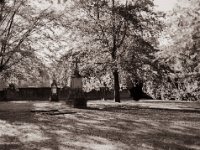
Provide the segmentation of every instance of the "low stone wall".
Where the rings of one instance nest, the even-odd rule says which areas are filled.
[[[47,87],[48,88],[43,87],[45,88],[21,88],[13,90],[9,89],[7,89],[3,92],[5,93],[4,100],[48,100],[50,98],[51,90],[51,89]]]
[[[51,92],[51,88],[49,87],[42,87],[38,88],[21,88],[14,90],[7,89],[3,91],[0,91],[0,98],[1,102],[3,100],[39,100],[43,101],[44,100],[50,100]],[[92,100],[107,99],[112,99],[114,98],[114,94],[113,90],[106,90],[102,89],[98,91],[94,90],[93,90],[89,92],[84,92],[85,98],[88,100]],[[70,88],[61,88],[63,89],[58,88],[58,96],[59,100],[67,100],[69,96],[70,90]],[[122,99],[126,99],[130,98],[130,95],[128,90],[124,90],[120,92],[121,96]]]
[[[102,90],[97,91],[95,90],[89,91],[91,92],[86,92],[85,95],[88,100],[95,100],[104,99],[102,98],[107,99],[114,99],[114,91],[112,90],[107,90],[105,91],[101,89]],[[128,99],[132,98],[130,96],[129,90],[122,90],[124,91],[120,91],[120,97],[123,99]]]
[[[0,91],[0,101],[5,100],[5,95],[6,97],[5,92],[5,91]]]

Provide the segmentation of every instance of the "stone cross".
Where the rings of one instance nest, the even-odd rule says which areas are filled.
[[[76,56],[76,60],[72,62],[75,63],[75,70],[78,70],[78,63],[80,63],[80,61]]]
[[[78,67],[78,63],[80,63],[80,59],[79,61],[77,57],[76,60],[71,62],[75,63],[75,65],[74,76],[79,77],[81,77],[79,73]]]

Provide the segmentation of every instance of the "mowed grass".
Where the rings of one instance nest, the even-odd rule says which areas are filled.
[[[200,149],[200,111],[198,112],[200,105],[199,103],[187,103],[181,102],[177,103],[171,102],[149,101],[145,102],[145,101],[140,102],[128,101],[117,104],[111,101],[92,101],[88,103],[88,109],[76,109],[70,108],[63,102],[56,103],[48,102],[0,102],[0,150],[8,150],[12,149],[23,150],[84,150],[82,149],[91,150],[163,150],[189,150],[193,149],[196,150]],[[191,111],[184,111],[184,109],[188,109]]]

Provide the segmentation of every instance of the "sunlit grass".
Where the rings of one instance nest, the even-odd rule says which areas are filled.
[[[199,107],[199,103],[179,103],[147,102],[143,101],[139,102],[127,101],[117,104],[112,101],[92,101],[88,103],[88,109],[76,109],[70,108],[63,102],[56,103],[48,102],[37,102],[1,103],[0,108],[0,149],[6,149],[33,150],[37,149],[44,150],[52,150],[56,149],[60,150],[71,149],[77,150],[82,149],[97,150],[104,149],[108,150],[139,149],[139,150],[148,149],[152,150],[157,149],[199,149],[200,145],[200,113],[194,112],[175,111],[173,110],[190,109]],[[57,110],[61,112],[66,112],[65,114],[55,115],[51,115],[47,112],[52,110]],[[170,105],[170,109],[161,109],[159,108],[169,108]],[[155,109],[145,109],[149,107]]]

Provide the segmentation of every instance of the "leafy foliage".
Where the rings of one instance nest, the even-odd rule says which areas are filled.
[[[14,77],[18,79],[34,79],[33,82],[36,78],[39,80],[38,72],[41,72],[42,69],[47,69],[42,59],[44,59],[44,55],[42,51],[54,49],[57,47],[52,44],[57,37],[58,40],[57,33],[52,29],[55,29],[55,26],[58,26],[58,17],[62,14],[58,14],[51,6],[51,2],[44,0],[42,4],[39,0],[34,2],[27,0],[23,0],[15,1],[9,0],[7,1],[3,1],[0,5],[1,8],[0,13],[0,60],[0,74],[5,77],[9,74]]]
[[[163,33],[161,40],[163,41],[167,38],[167,43],[160,48],[164,51],[158,52],[158,58],[161,62],[166,64],[173,71],[170,75],[169,73],[165,75],[165,79],[162,80],[162,84],[159,89],[163,89],[163,93],[161,90],[162,99],[167,99],[194,100],[198,99],[199,94],[199,59],[200,29],[200,22],[199,18],[200,8],[199,9],[200,2],[196,0],[191,1],[187,0],[185,1],[180,1],[174,10],[167,15],[166,20],[166,28]]]
[[[110,73],[111,80],[113,80],[112,84],[117,94],[119,87],[119,82],[121,85],[126,85],[125,79],[129,78],[133,79],[140,76],[139,70],[144,71],[145,69],[145,65],[152,63],[154,55],[152,54],[156,51],[155,47],[157,43],[156,39],[162,26],[160,21],[157,19],[161,16],[153,11],[153,2],[150,0],[141,1],[141,0],[123,2],[115,0],[110,1],[108,0],[102,0],[98,1],[92,0],[87,1],[73,0],[73,14],[81,14],[71,18],[72,26],[74,27],[79,39],[83,43],[76,54],[76,57],[81,57],[82,66],[80,67],[83,75],[89,77],[93,77],[95,76],[101,80]],[[120,79],[117,78],[119,74]]]

